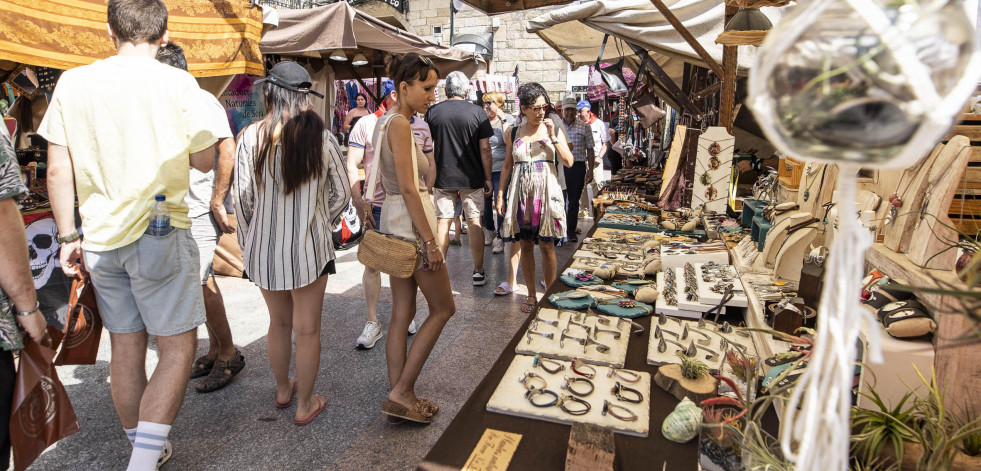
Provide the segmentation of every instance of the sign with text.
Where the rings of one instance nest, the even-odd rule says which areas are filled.
[[[461,471],[506,471],[523,435],[491,429],[486,429],[477,445],[463,467]]]
[[[233,135],[237,136],[239,132],[250,124],[263,118],[265,112],[260,93],[262,87],[255,87],[254,83],[259,77],[242,74],[234,77],[229,85],[219,97],[219,101],[225,109]]]

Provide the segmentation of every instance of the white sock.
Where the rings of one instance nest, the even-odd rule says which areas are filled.
[[[124,428],[124,431],[131,445],[133,445],[135,441],[137,432],[137,428],[133,427],[135,428]]]
[[[171,428],[171,425],[140,421],[137,428],[136,438],[134,444],[133,452],[130,459],[127,471],[154,471],[155,469],[163,447]]]

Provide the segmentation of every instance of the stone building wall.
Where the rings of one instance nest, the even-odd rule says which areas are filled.
[[[497,15],[500,25],[495,31],[492,27],[492,17],[465,4],[463,9],[455,14],[454,23],[455,36],[494,32],[494,57],[488,68],[489,74],[511,76],[517,63],[519,70],[518,77],[521,82],[539,82],[548,90],[553,101],[565,96],[567,88],[566,79],[568,64],[559,54],[536,35],[526,32],[526,19],[534,18],[542,13],[541,9]],[[425,37],[441,40],[442,44],[449,45],[450,17],[450,0],[410,0],[407,21],[416,34]],[[432,26],[443,26],[442,38],[433,38]]]

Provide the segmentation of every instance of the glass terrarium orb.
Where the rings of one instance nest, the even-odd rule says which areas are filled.
[[[789,155],[834,162],[853,162],[881,168],[908,166],[928,152],[949,127],[975,87],[981,70],[974,31],[959,0],[818,0],[799,3],[771,30],[760,50],[749,80],[749,104],[762,128],[774,145]]]

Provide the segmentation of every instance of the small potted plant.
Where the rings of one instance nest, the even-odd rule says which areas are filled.
[[[679,363],[660,366],[654,377],[654,382],[676,398],[680,400],[687,396],[697,403],[716,396],[717,392],[717,380],[709,374],[709,369],[707,365],[698,359],[688,357],[678,352]]]
[[[757,373],[758,363],[758,359],[731,350],[726,353],[725,371],[732,375],[731,380],[739,389],[740,393],[750,401],[754,400],[758,390],[758,386],[755,381],[758,377]],[[735,397],[736,393],[730,388],[729,383],[723,381],[719,383],[719,395]]]

